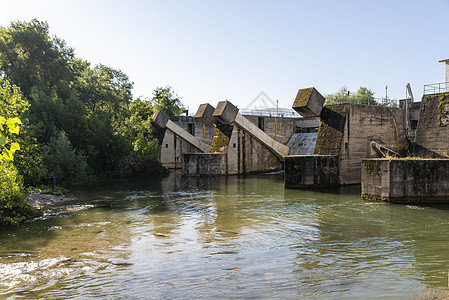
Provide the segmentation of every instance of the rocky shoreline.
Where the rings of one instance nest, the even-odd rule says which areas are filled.
[[[33,192],[30,192],[26,199],[26,202],[35,208],[40,209],[43,207],[47,206],[51,206],[55,204],[77,199],[73,197],[68,195],[56,196],[58,195],[45,194],[35,191],[31,191]]]

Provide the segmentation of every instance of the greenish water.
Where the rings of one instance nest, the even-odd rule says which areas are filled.
[[[273,299],[324,298],[330,299],[353,298],[409,298],[427,293],[426,286],[447,287],[449,264],[449,210],[445,207],[424,207],[386,204],[361,200],[358,187],[317,192],[313,191],[284,190],[282,177],[274,175],[234,177],[185,178],[175,175],[159,180],[153,179],[120,181],[85,186],[74,192],[78,199],[48,210],[44,217],[12,228],[2,229],[0,236],[0,298],[105,298],[109,299],[126,298],[166,299],[227,298]]]

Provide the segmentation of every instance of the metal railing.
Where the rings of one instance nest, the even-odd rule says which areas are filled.
[[[275,117],[285,117],[296,118],[301,117],[297,112],[292,109],[284,108],[268,108],[264,109],[240,109],[239,112],[242,115],[260,116]]]
[[[374,98],[360,97],[352,95],[345,97],[334,98],[336,97],[326,97],[326,104],[343,104],[348,103],[365,105],[376,106],[382,106],[395,108],[399,107],[399,100],[388,98]]]
[[[423,94],[426,95],[444,93],[449,92],[449,82],[443,82],[441,83],[437,83],[424,85],[424,90]]]

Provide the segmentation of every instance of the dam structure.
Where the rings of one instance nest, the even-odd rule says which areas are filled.
[[[407,151],[408,144],[407,131],[407,120],[405,108],[398,108],[350,103],[327,105],[323,106],[325,99],[314,87],[299,90],[292,108],[304,116],[317,118],[320,122],[315,147],[312,155],[290,155],[285,158],[285,188],[322,188],[361,183],[361,161],[365,158],[377,158],[383,155],[398,155]]]
[[[449,203],[449,94],[448,89],[449,83],[426,85],[419,112],[419,118],[413,142],[412,156],[407,158],[373,159],[363,159],[362,164],[362,198],[397,203],[412,203],[416,204],[425,203]]]
[[[162,141],[161,160],[164,166],[173,169],[181,169],[183,175],[192,176],[226,175],[260,173],[278,171],[283,170],[283,158],[291,151],[303,154],[311,154],[316,140],[317,128],[319,124],[316,120],[299,116],[293,110],[285,115],[285,109],[278,113],[274,110],[258,110],[252,113],[246,110],[242,116],[236,106],[228,101],[222,101],[217,105],[217,109],[207,103],[200,106],[194,117],[175,117],[172,121],[185,131],[199,140],[211,146],[210,151],[200,151],[188,141],[171,130],[166,130]]]
[[[449,59],[439,61],[445,64],[445,82],[424,85],[424,91],[416,124],[415,134],[409,137],[412,145],[411,157],[401,158],[377,159],[364,159],[361,166],[362,176],[361,188],[362,198],[396,203],[431,204],[449,203],[449,69]],[[413,102],[411,108],[413,109]]]

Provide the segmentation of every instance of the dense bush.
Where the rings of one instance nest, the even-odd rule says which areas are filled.
[[[162,173],[166,172],[166,169],[164,168],[159,160],[158,155],[160,151],[160,146],[155,139],[150,140],[146,138],[142,135],[139,135],[133,144],[133,150],[126,156],[120,161],[118,168],[119,173],[123,176],[140,175],[148,175]]]
[[[25,193],[22,179],[11,161],[4,159],[0,159],[0,226],[5,225],[17,224],[25,220],[39,215],[39,212],[26,203],[25,198]]]
[[[47,168],[47,173],[56,172],[58,183],[65,185],[72,185],[86,181],[86,173],[87,165],[85,156],[79,152],[77,153],[71,144],[65,132],[61,131],[57,136],[51,138],[49,144],[43,150],[44,163]]]

